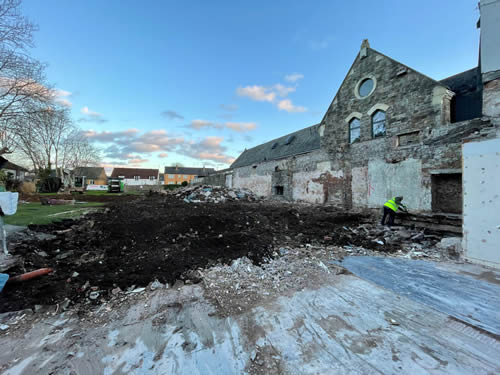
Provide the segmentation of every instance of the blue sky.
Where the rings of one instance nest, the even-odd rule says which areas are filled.
[[[477,0],[408,1],[404,0],[384,1],[240,1],[102,1],[24,0],[22,12],[41,28],[35,36],[34,56],[49,64],[46,77],[61,92],[60,101],[71,107],[74,120],[84,129],[90,140],[103,149],[104,164],[156,168],[181,163],[185,166],[225,167],[245,149],[319,122],[333,98],[358,51],[362,40],[368,38],[373,48],[435,79],[440,79],[477,66],[479,40]]]

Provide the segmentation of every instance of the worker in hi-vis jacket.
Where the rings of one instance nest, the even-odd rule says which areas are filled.
[[[386,217],[389,216],[388,225],[390,226],[394,225],[394,223],[395,213],[400,209],[405,212],[408,212],[406,206],[401,203],[403,199],[403,197],[402,196],[398,196],[390,199],[385,203],[383,209],[384,209],[381,224],[385,226]]]

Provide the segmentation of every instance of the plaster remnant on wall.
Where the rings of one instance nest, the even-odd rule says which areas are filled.
[[[353,206],[366,206],[368,202],[368,197],[371,193],[373,188],[370,183],[368,176],[368,167],[365,166],[361,167],[352,168],[352,179],[351,183],[352,195]]]
[[[329,172],[324,172],[317,178],[312,179],[312,182],[318,183],[322,186],[323,194],[323,203],[331,202],[332,203],[337,203],[344,204],[344,177],[342,171],[337,171],[333,173],[337,175],[336,176]]]
[[[422,185],[422,164],[421,160],[413,159],[409,159],[397,164],[386,163],[382,160],[373,160],[368,163],[368,177],[372,189],[368,198],[368,206],[373,208],[380,207],[389,199],[395,196],[404,196],[404,204],[411,210],[431,210],[430,190]]]

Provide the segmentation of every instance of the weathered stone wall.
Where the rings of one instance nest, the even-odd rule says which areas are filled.
[[[329,155],[333,169],[343,184],[338,180],[334,187],[345,190],[329,195],[329,200],[340,202],[347,207],[379,207],[388,199],[396,195],[403,195],[409,208],[416,211],[428,211],[432,208],[431,175],[441,169],[444,173],[461,168],[461,142],[464,137],[488,125],[479,119],[450,124],[450,100],[453,94],[439,83],[367,47],[358,56],[323,119],[321,124],[325,129],[320,145]],[[386,135],[374,138],[372,134],[372,115],[378,108],[386,112]],[[354,116],[360,120],[360,140],[349,144],[349,122]],[[360,83],[367,78],[374,79],[375,87],[370,95],[361,98],[357,90]]]
[[[260,195],[285,200],[335,204],[347,208],[377,208],[382,206],[386,200],[397,195],[404,195],[404,202],[412,211],[430,211],[433,207],[433,181],[446,181],[446,175],[461,173],[462,163],[461,147],[463,139],[488,127],[495,121],[489,118],[450,123],[450,100],[454,94],[441,84],[369,48],[364,45],[320,124],[321,149],[316,151],[276,161],[270,161],[233,170],[232,183],[234,187],[248,188]],[[500,83],[496,82],[485,88],[485,106],[494,116],[499,111],[498,94]],[[372,116],[378,109],[386,113],[386,125],[385,134],[374,138],[372,132]],[[461,191],[454,186],[449,189],[440,187],[441,191],[447,191],[450,196],[445,206],[457,211],[461,200]],[[360,139],[351,144],[349,140],[349,122],[354,116],[360,120]],[[375,87],[367,97],[361,97],[358,90],[359,85],[365,78],[372,78]],[[434,200],[444,195],[434,192]]]
[[[233,183],[235,187],[242,187],[251,189],[255,193],[263,196],[292,201],[302,201],[314,203],[323,203],[327,201],[338,202],[334,199],[328,199],[329,194],[337,194],[340,189],[332,188],[340,172],[333,172],[331,162],[327,160],[328,155],[320,150],[284,159],[262,163],[255,166],[250,166],[234,169],[233,176]],[[276,186],[283,186],[283,195],[276,195]]]
[[[352,179],[351,188],[353,207],[363,207],[374,208],[379,207],[388,199],[396,195],[404,195],[404,202],[412,211],[432,211],[432,176],[454,173],[460,173],[462,166],[461,147],[462,139],[490,126],[490,122],[478,119],[458,123],[443,125],[422,136],[418,144],[402,147],[397,147],[387,152],[383,158],[376,149],[372,156],[364,165],[351,168]],[[449,198],[461,203],[461,191],[457,189],[452,189],[453,197]],[[351,161],[354,166],[358,164],[359,159]],[[373,144],[380,145],[380,140],[374,140]],[[456,204],[453,208],[453,212],[457,211]],[[365,149],[371,150],[371,146]],[[361,157],[358,153],[356,157]]]
[[[483,114],[491,118],[494,124],[500,125],[500,78],[488,82],[483,85]]]
[[[193,184],[197,185],[202,184],[214,186],[225,186],[226,177],[225,177],[227,172],[222,171],[222,172],[209,175],[202,178],[198,178]]]

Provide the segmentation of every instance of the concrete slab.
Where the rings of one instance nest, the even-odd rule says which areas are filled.
[[[496,335],[500,335],[500,273],[475,265],[462,264],[453,266],[443,263],[399,258],[366,256],[368,257],[347,257],[340,264],[356,275],[413,300],[422,303]]]
[[[199,285],[157,290],[107,310],[105,306],[84,321],[74,314],[50,316],[19,330],[0,334],[0,372],[7,374],[55,373],[60,374],[242,374],[249,373],[272,374],[452,374],[463,373],[488,374],[500,372],[500,342],[495,338],[432,308],[352,275],[325,274],[324,285],[313,289],[307,289],[267,302],[241,314],[228,317],[218,317],[216,307],[204,299],[204,287]]]

